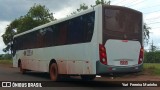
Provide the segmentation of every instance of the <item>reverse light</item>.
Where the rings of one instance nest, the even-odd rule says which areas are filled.
[[[138,64],[141,64],[143,61],[144,55],[144,51],[143,46],[140,50],[139,57]]]

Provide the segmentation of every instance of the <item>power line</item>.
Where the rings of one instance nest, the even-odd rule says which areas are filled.
[[[152,23],[147,23],[147,25],[154,24],[160,23],[160,22],[150,22]]]
[[[131,1],[133,2],[129,2],[132,3],[138,1],[136,0]],[[124,6],[126,5],[125,3]]]
[[[141,3],[147,0],[143,0],[141,1],[128,6],[126,7],[130,7]]]
[[[160,28],[160,27],[154,27],[150,29],[155,29]]]
[[[160,10],[156,10],[158,11],[154,11],[145,13],[143,14],[148,14],[152,13],[159,12]]]
[[[143,8],[139,8],[142,9],[146,9],[155,7],[160,6],[160,4],[156,5]]]
[[[160,18],[160,16],[156,17],[147,19],[144,20],[154,20]]]
[[[124,2],[126,0],[122,0],[121,2],[121,0],[118,2],[114,4],[118,4]]]
[[[112,4],[113,1],[113,3],[118,0],[110,0]]]

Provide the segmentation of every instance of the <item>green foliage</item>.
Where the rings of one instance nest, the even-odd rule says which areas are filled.
[[[156,51],[154,52],[145,52],[144,57],[144,62],[147,63],[160,63],[160,51]]]
[[[80,4],[80,6],[77,10],[72,12],[71,15],[73,15],[77,13],[78,12],[88,9],[88,6],[84,3],[82,4]],[[95,3],[95,5],[91,5],[91,7],[95,7],[97,5],[101,4],[105,4],[110,5],[110,1],[106,2],[105,0],[96,0]]]
[[[146,71],[150,73],[151,74],[156,75],[160,75],[160,63],[144,63],[143,65],[144,71]]]
[[[19,17],[21,18],[16,19],[9,24],[11,25],[8,25],[5,32],[2,36],[4,42],[6,46],[7,47],[2,50],[5,52],[6,52],[10,50],[11,48],[11,43],[14,35],[20,33],[31,29],[37,26],[47,23],[51,21],[56,20],[53,16],[53,14],[49,12],[49,8],[48,10],[45,6],[40,5],[36,5],[36,3],[34,6],[30,8],[30,9],[26,15]],[[16,29],[16,32],[12,31],[15,29]]]
[[[80,4],[80,8],[76,10],[79,12],[83,10],[89,9],[88,8],[88,6],[84,3],[82,4]]]
[[[88,9],[88,6],[84,3],[82,4],[80,4],[80,6],[77,10],[72,12],[71,15],[73,15],[77,13],[78,12]]]
[[[8,64],[12,64],[12,60],[11,59],[7,60],[9,59],[5,60],[0,60],[0,64],[4,64],[2,65]]]
[[[91,5],[91,7],[94,7],[100,4],[101,4],[104,5],[102,4],[110,5],[111,1],[109,0],[110,1],[100,0],[96,0],[95,3],[95,5]]]
[[[102,0],[97,0],[95,1],[96,5],[102,4],[106,4],[106,1]]]
[[[0,54],[0,60],[11,60],[12,59],[12,55],[10,54]]]
[[[34,6],[30,8],[29,13],[28,11],[27,16],[31,17],[32,19],[40,23],[40,24],[49,23],[47,22],[52,21],[56,19],[53,17],[53,13],[49,13],[49,9],[48,9],[44,6],[40,5],[36,5],[36,3]]]
[[[144,30],[144,37],[145,43],[147,43],[148,44],[150,36],[149,37],[150,31],[148,30],[152,29],[148,26],[147,25],[145,22],[143,26]]]
[[[160,63],[160,49],[159,51],[157,47],[153,45],[153,41],[152,44],[151,44],[149,52],[145,51],[144,56],[144,62],[147,63]]]

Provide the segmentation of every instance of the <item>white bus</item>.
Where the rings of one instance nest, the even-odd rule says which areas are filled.
[[[108,73],[127,72],[136,72],[141,71],[143,62],[143,40],[142,17],[142,13],[138,11],[124,7],[117,6],[103,5],[99,5],[95,7],[84,11],[72,16],[64,18],[65,19],[58,20],[39,26],[32,29],[16,35],[14,37],[12,50],[13,58],[13,67],[19,67],[21,73],[25,73],[28,69],[29,70],[44,72],[49,72],[51,79],[55,81],[59,78],[60,75],[79,75],[83,78],[81,79],[90,80],[94,79],[96,75],[100,75]]]

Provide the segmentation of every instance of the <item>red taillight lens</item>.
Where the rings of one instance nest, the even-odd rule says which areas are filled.
[[[143,61],[144,55],[144,51],[143,47],[140,49],[139,58],[138,64],[141,64]]]
[[[100,62],[103,64],[107,65],[107,61],[106,48],[101,44],[99,44],[99,50]]]

